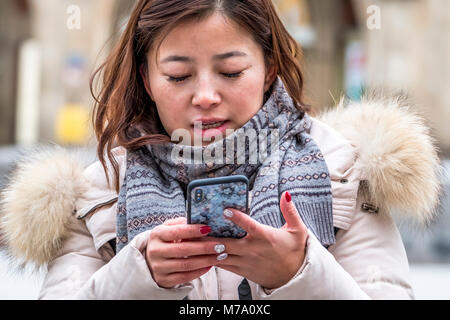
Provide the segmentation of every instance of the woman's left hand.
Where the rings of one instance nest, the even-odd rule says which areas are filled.
[[[278,229],[259,223],[241,211],[231,208],[227,209],[233,213],[231,217],[224,216],[246,231],[247,235],[243,238],[239,239],[225,238],[220,238],[220,242],[225,245],[225,251],[229,256],[217,264],[217,266],[242,276],[266,288],[271,289],[280,287],[288,282],[298,271],[304,260],[306,248],[306,242],[308,237],[307,229],[298,213],[289,193],[285,192],[281,197],[280,202],[280,208],[286,222],[284,226]]]

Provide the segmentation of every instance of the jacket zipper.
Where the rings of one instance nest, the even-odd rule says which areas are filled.
[[[86,212],[84,215],[77,217],[78,220],[81,220],[94,211],[99,208],[103,206],[111,204],[117,201],[118,199],[118,197],[116,197],[114,198],[109,200],[105,202],[100,203],[96,205]]]

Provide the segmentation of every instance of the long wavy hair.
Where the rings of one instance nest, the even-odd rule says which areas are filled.
[[[146,57],[149,50],[153,49],[157,52],[164,38],[172,29],[181,23],[194,20],[199,21],[217,12],[232,20],[250,33],[263,50],[266,67],[270,62],[275,64],[276,70],[297,107],[302,112],[309,112],[309,106],[303,103],[303,90],[304,84],[300,61],[302,56],[301,48],[284,27],[271,0],[138,0],[132,12],[124,32],[104,63],[92,74],[90,81],[90,89],[95,101],[92,119],[95,133],[98,140],[97,155],[104,168],[108,183],[109,179],[105,155],[110,160],[114,173],[115,190],[119,191],[119,168],[111,150],[118,145],[128,149],[134,149],[149,144],[168,142],[170,138],[164,129],[158,115],[155,103],[147,93],[140,72],[140,68],[147,65]],[[137,124],[146,134],[142,136],[136,135],[133,128]],[[94,82],[100,91],[94,94]]]

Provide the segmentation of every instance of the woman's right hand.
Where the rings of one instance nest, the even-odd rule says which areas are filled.
[[[225,248],[219,242],[205,239],[203,239],[211,230],[209,226],[198,224],[186,224],[186,218],[175,218],[167,221],[163,224],[156,227],[151,231],[147,243],[145,258],[154,280],[160,287],[167,288],[171,288],[176,285],[188,282],[199,277],[208,271],[211,267],[219,262],[218,257],[221,261],[226,258]]]

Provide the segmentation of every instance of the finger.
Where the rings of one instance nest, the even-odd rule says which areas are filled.
[[[187,219],[184,217],[177,217],[179,218],[175,218],[167,220],[162,224],[166,225],[172,225],[185,224],[187,223]]]
[[[263,230],[263,225],[259,223],[246,214],[236,209],[232,208],[226,208],[224,211],[224,217],[237,225],[246,231],[248,235],[255,236],[262,234]]]
[[[211,266],[201,269],[187,272],[172,273],[172,274],[166,276],[164,280],[158,282],[160,287],[170,288],[175,286],[176,285],[186,283],[198,278],[209,271],[211,269]]]
[[[219,265],[220,268],[231,272],[235,274],[240,275],[244,277],[246,277],[246,275],[244,275],[241,268],[237,266],[231,265]]]
[[[211,230],[209,226],[198,224],[193,225],[189,224],[180,224],[178,225],[170,225],[172,226],[161,225],[159,229],[154,229],[155,236],[163,241],[167,242],[178,241],[186,239],[193,239],[203,237],[207,235]]]
[[[215,265],[220,261],[217,259],[218,255],[212,254],[213,255],[196,256],[187,258],[183,258],[167,259],[159,266],[158,265],[158,270],[162,273],[170,274],[177,272],[187,272],[196,270]]]
[[[296,229],[302,228],[301,229],[306,228],[301,218],[293,201],[291,196],[288,191],[285,191],[282,195],[280,199],[280,209],[286,222],[287,228],[291,228]]]
[[[204,242],[202,241],[208,242],[219,243],[225,246],[225,249],[227,253],[240,256],[248,254],[249,242],[249,241],[246,237],[238,239],[236,238],[219,238],[207,236],[208,237],[201,238],[200,237],[199,242]]]
[[[213,254],[221,254],[226,250],[226,246],[224,244],[217,241],[212,241],[210,240],[205,242],[201,241],[192,241],[176,243],[169,244],[164,250],[161,254],[162,257],[167,258],[178,258],[195,256]]]
[[[244,264],[244,260],[248,258],[236,255],[230,254],[228,254],[226,258],[217,262],[216,265],[219,267],[225,267],[225,266],[229,267],[233,266],[234,267],[239,267],[243,265]]]

